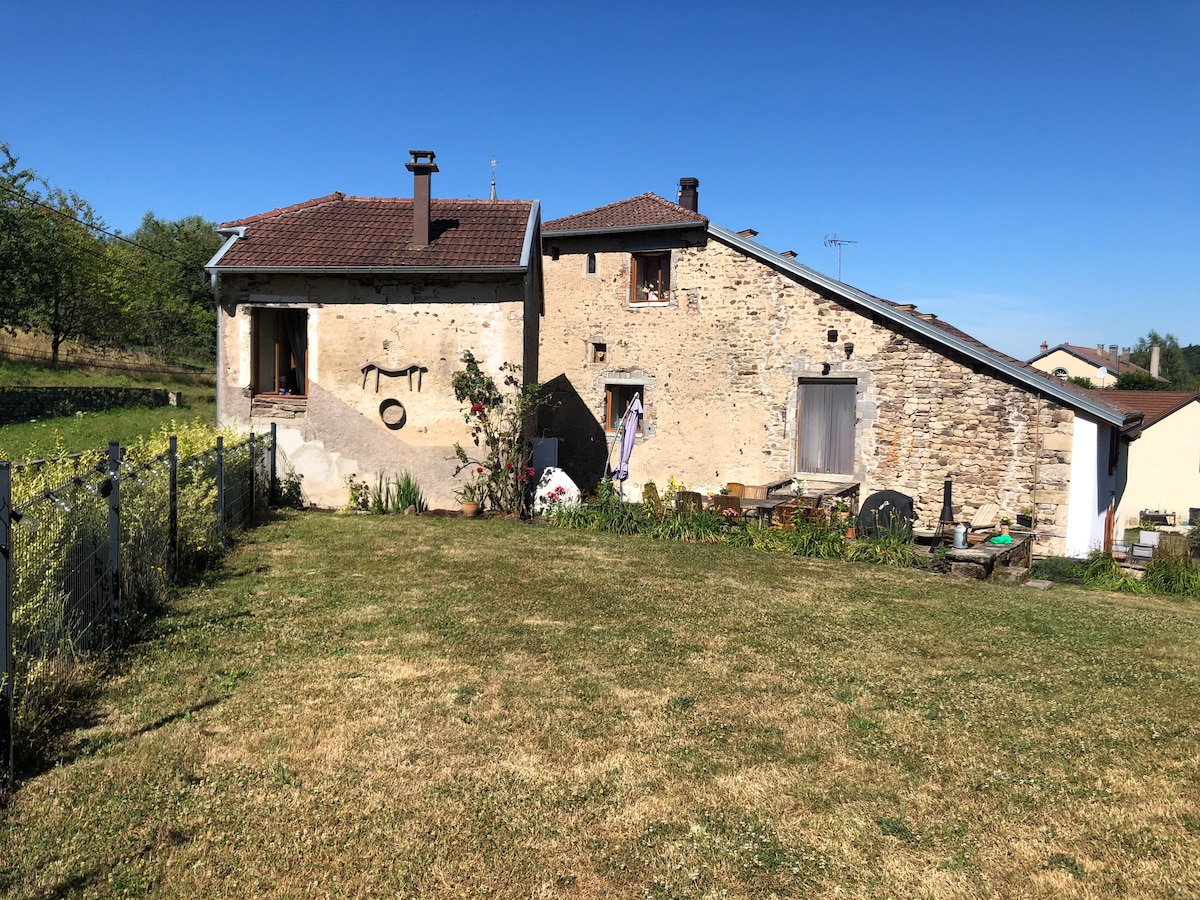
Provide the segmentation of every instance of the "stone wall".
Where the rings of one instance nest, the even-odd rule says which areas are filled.
[[[799,380],[853,380],[856,386],[855,471],[846,477],[862,482],[862,498],[880,489],[896,489],[913,497],[921,522],[936,522],[941,509],[943,479],[954,480],[956,514],[968,520],[981,505],[994,501],[1011,515],[1036,505],[1041,523],[1057,535],[1065,534],[1073,413],[931,343],[916,333],[875,321],[839,299],[710,238],[705,246],[672,250],[672,298],[667,305],[647,308],[629,305],[630,253],[605,249],[597,252],[597,273],[586,274],[587,239],[557,241],[559,259],[544,258],[546,313],[541,329],[542,376],[577,397],[575,432],[563,435],[564,455],[573,460],[572,440],[594,445],[603,420],[605,383],[615,380],[645,381],[646,427],[633,452],[628,492],[637,495],[646,479],[662,485],[670,475],[706,492],[729,482],[762,483],[786,479],[795,469]],[[592,362],[592,344],[605,345],[604,362]],[[580,408],[591,412],[590,422],[577,414]]]
[[[396,279],[282,276],[253,278],[224,276],[221,281],[220,346],[218,365],[218,401],[222,422],[260,429],[275,421],[287,464],[303,474],[306,495],[320,506],[336,507],[347,501],[346,479],[353,474],[374,483],[375,473],[412,472],[433,507],[453,507],[453,443],[468,439],[463,411],[453,394],[451,380],[465,350],[472,350],[484,371],[494,374],[504,361],[522,361],[527,289],[520,278],[397,283]],[[284,305],[308,310],[308,396],[256,397],[251,396],[251,310]],[[385,370],[405,370],[400,377],[361,369],[371,362]]]
[[[115,408],[142,407],[161,407],[169,404],[178,405],[178,393],[160,389],[108,387],[0,387],[0,426],[47,418],[72,416],[79,412],[97,412]]]

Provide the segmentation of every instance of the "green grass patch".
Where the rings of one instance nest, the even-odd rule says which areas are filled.
[[[0,458],[16,460],[42,459],[104,447],[113,439],[128,444],[169,427],[173,421],[212,424],[216,422],[216,400],[211,378],[182,380],[68,367],[52,367],[17,361],[0,359],[0,385],[60,387],[66,386],[160,388],[181,392],[184,407],[136,407],[84,413],[0,427]]]
[[[1200,813],[1194,777],[1200,734],[1200,609],[1191,604],[1070,589],[1053,592],[953,581],[919,571],[787,556],[720,544],[667,542],[502,521],[286,513],[240,540],[217,578],[185,591],[103,690],[45,772],[27,775],[0,819],[0,893],[19,898],[67,895],[245,896],[752,897],[787,896],[1180,896],[1195,892]]]

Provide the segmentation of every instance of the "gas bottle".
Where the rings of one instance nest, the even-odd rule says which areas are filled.
[[[953,547],[956,549],[965,549],[967,546],[967,526],[961,523],[956,525],[953,530]]]

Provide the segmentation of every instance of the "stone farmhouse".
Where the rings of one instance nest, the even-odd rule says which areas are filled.
[[[941,509],[943,479],[953,480],[956,516],[968,519],[982,505],[994,502],[1011,515],[1035,509],[1043,553],[1079,553],[1103,544],[1110,501],[1120,493],[1126,414],[1087,392],[991,349],[930,314],[859,291],[755,242],[753,231],[733,232],[711,222],[699,212],[697,180],[682,179],[677,204],[650,193],[543,223],[545,315],[541,328],[540,375],[561,403],[544,431],[560,438],[559,464],[578,481],[588,484],[603,474],[606,445],[635,392],[646,407],[631,460],[627,492],[639,497],[642,482],[674,478],[704,491],[730,482],[772,483],[798,473],[811,481],[858,483],[861,497],[885,488],[913,496],[920,521],[936,524]]]
[[[412,151],[413,199],[355,197],[337,193],[221,225],[227,240],[208,266],[218,300],[218,421],[261,431],[275,423],[287,464],[304,476],[304,493],[319,505],[337,507],[347,503],[347,480],[352,474],[373,483],[376,473],[413,472],[433,506],[452,504],[453,444],[468,439],[462,411],[450,385],[464,350],[471,350],[485,370],[495,372],[504,361],[520,361],[531,378],[537,371],[538,329],[542,297],[539,206],[536,201],[431,199],[431,176],[438,171],[432,151]]]
[[[1083,553],[1104,541],[1106,513],[1123,492],[1128,444],[1122,430],[1141,417],[992,349],[927,313],[859,291],[753,241],[755,233],[722,229],[699,212],[697,180],[682,179],[677,203],[650,193],[542,224],[537,201],[431,199],[432,151],[412,151],[413,198],[365,198],[335,194],[221,225],[226,242],[208,266],[219,302],[218,415],[221,422],[261,430],[275,423],[287,463],[305,476],[305,493],[318,505],[342,506],[348,476],[411,471],[434,507],[453,505],[453,444],[466,438],[465,422],[449,382],[468,349],[493,373],[503,361],[521,360],[527,380],[544,382],[556,402],[538,423],[538,436],[557,449],[558,464],[584,488],[603,477],[616,424],[635,393],[645,403],[625,492],[637,498],[645,481],[675,478],[698,490],[714,491],[727,482],[772,483],[799,473],[816,484],[857,485],[860,498],[885,488],[912,495],[922,523],[937,522],[944,479],[953,479],[956,517],[967,518],[988,502],[1011,514],[1036,509],[1042,553]]]

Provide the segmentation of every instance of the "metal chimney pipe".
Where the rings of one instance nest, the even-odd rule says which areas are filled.
[[[678,206],[679,205],[693,212],[698,212],[698,179],[691,177],[684,177],[679,180]]]
[[[430,242],[431,173],[440,171],[434,162],[435,152],[427,150],[410,150],[412,161],[405,166],[414,176],[413,211],[413,227],[412,244],[415,248],[428,246]]]
[[[952,483],[950,479],[944,480],[943,499],[943,506],[941,511],[940,520],[940,524],[954,524],[954,519],[952,503]]]

